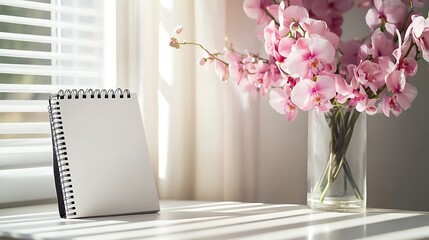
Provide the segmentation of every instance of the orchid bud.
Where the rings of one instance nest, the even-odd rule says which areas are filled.
[[[174,31],[176,34],[180,34],[182,32],[183,28],[184,27],[180,25],[176,27]]]
[[[215,71],[218,76],[219,76],[222,81],[227,81],[229,77],[229,72],[228,67],[224,62],[217,60],[215,60]]]
[[[200,66],[203,66],[207,61],[207,59],[205,58],[200,58],[198,62]]]
[[[180,48],[180,45],[176,38],[172,37],[169,43],[170,47],[172,47],[178,49]]]

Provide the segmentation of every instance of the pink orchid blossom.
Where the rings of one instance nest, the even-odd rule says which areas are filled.
[[[243,86],[245,91],[250,93],[254,96],[258,95],[264,95],[273,87],[279,87],[283,85],[281,80],[282,80],[280,72],[277,66],[273,63],[265,63],[262,61],[258,61],[257,63],[253,63],[245,62],[248,60],[243,60],[244,67],[247,74],[247,81],[243,81],[239,84]]]
[[[292,89],[291,96],[292,101],[302,110],[307,111],[314,107],[324,112],[325,112],[332,108],[332,105],[330,101],[336,94],[335,84],[335,80],[329,76],[318,76],[316,81],[309,79],[303,79]]]
[[[229,72],[227,66],[224,62],[218,60],[214,60],[215,64],[215,71],[218,76],[219,76],[222,81],[224,81],[228,80],[229,76]]]
[[[365,107],[365,112],[369,115],[373,115],[377,114],[378,108],[376,104],[377,100],[378,99],[367,99]]]
[[[355,97],[354,91],[353,87],[349,85],[343,77],[339,75],[336,75],[335,80],[335,86],[337,94],[336,98],[337,100],[340,104],[344,104],[347,100]]]
[[[374,4],[375,6],[368,11],[366,17],[366,24],[373,29],[383,26],[391,35],[393,35],[398,26],[397,26],[404,18],[406,14],[407,9],[406,5],[399,0],[374,0]]]
[[[295,31],[299,29],[299,25],[302,20],[305,19],[309,18],[309,14],[306,8],[302,7],[303,6],[292,5],[287,7],[285,6],[285,2],[281,1],[279,8],[279,21],[280,25],[279,30],[281,36],[286,36],[287,32]]]
[[[356,67],[356,66],[353,67],[353,71],[354,75],[351,81],[351,84],[354,89],[357,89],[359,85],[370,88],[373,93],[377,94],[378,89],[382,87],[384,84],[384,75],[380,68],[380,66],[376,63],[372,62],[368,60],[366,60],[362,62]]]
[[[331,43],[334,48],[337,48],[339,44],[339,36],[330,31],[326,23],[326,22],[323,21],[310,18],[305,18],[307,19],[303,19],[301,23],[301,27],[306,31],[306,36],[310,36],[314,34],[316,34],[326,39]]]
[[[286,37],[280,40],[278,48],[279,54],[284,57],[283,60],[288,57],[291,51],[292,51],[292,47],[295,45],[296,41],[294,38]],[[278,62],[282,62],[284,61],[280,61]]]
[[[344,18],[342,13],[338,12],[332,12],[331,14],[319,17],[318,16],[319,20],[325,21],[330,31],[338,36],[340,36],[342,35],[342,31],[341,27],[344,21]]]
[[[293,41],[294,42],[292,38],[286,38],[280,39],[278,29],[274,21],[271,21],[270,24],[265,27],[264,31],[265,47],[265,51],[276,59],[276,61],[283,62],[286,56],[285,52],[285,48],[284,44],[281,44],[281,40],[285,39],[289,39]],[[283,46],[278,46],[281,45]]]
[[[279,69],[277,65],[274,62],[269,64],[270,69],[265,73],[263,79],[264,79],[264,83],[263,87],[268,91],[271,87],[282,87],[284,84],[285,80],[283,79]]]
[[[353,87],[348,84],[343,78],[337,75],[335,79],[335,83],[337,94],[336,99],[340,104],[344,104],[349,99],[349,107],[355,107],[357,111],[361,112],[365,111],[368,115],[372,115],[377,114],[376,99],[369,99],[368,96],[362,86],[361,84],[357,89],[353,89]]]
[[[414,57],[410,57],[416,55],[416,52],[414,48],[411,48],[411,51],[409,50],[411,46],[411,41],[408,41],[403,44],[402,42],[402,38],[399,32],[400,31],[397,31],[398,43],[398,48],[393,51],[393,55],[396,59],[396,63],[395,68],[401,70],[399,69],[403,69],[407,75],[412,76],[414,76],[417,72],[417,62]]]
[[[290,76],[288,76],[286,80],[286,83],[292,88],[296,86],[296,85],[300,80],[300,78],[294,78]]]
[[[271,86],[275,86],[275,85],[281,78],[280,72],[275,64],[271,64],[265,63],[260,59],[256,64],[250,65],[250,64],[246,66],[248,71],[247,78],[250,84],[254,86],[258,90],[261,95],[265,95],[267,93]]]
[[[358,89],[353,90],[353,93],[354,97],[350,99],[349,104],[350,107],[355,107],[357,111],[362,112],[366,111],[365,112],[370,115],[373,115],[377,113],[377,109],[376,104],[377,99],[372,99],[368,98],[368,96],[362,86],[360,86],[358,91]]]
[[[413,16],[412,18],[412,22],[407,30],[406,34],[405,41],[408,39],[410,34],[411,34],[415,43],[420,50],[421,50],[423,58],[428,62],[429,62],[429,18],[427,19],[421,16]]]
[[[406,110],[410,107],[412,102],[415,98],[417,94],[417,89],[413,86],[407,83],[404,70],[394,70],[386,76],[386,85],[388,90],[392,93],[391,97],[384,95],[382,97],[382,101],[379,106],[382,112],[388,117],[391,111],[395,116],[399,116],[403,110],[401,109]]]
[[[246,56],[248,57],[243,58],[242,62],[243,64],[243,69],[247,74],[246,81],[241,81],[240,84],[244,87],[244,91],[251,93],[254,97],[260,94],[264,95],[267,92],[262,89],[264,80],[263,77],[265,72],[262,70],[268,70],[268,66],[264,69],[259,69],[259,68],[258,64],[254,64],[253,62],[253,58],[250,56]]]
[[[397,96],[395,95],[391,96],[393,97],[384,96],[386,95],[382,96],[382,101],[380,102],[379,107],[380,111],[384,113],[385,115],[385,116],[389,117],[391,112],[396,116],[398,117],[401,114],[402,110],[399,105],[397,100]]]
[[[334,71],[335,50],[331,43],[327,40],[316,34],[312,34],[309,38],[300,38],[284,63],[282,67],[284,68],[285,72],[289,73],[292,77],[311,78],[316,75],[323,71]]]
[[[229,64],[228,69],[229,67],[229,72],[231,76],[238,83],[236,84],[240,84],[241,81],[247,77],[247,74],[242,63],[242,58],[240,54],[236,52],[231,50],[227,50],[225,54],[225,58]]]
[[[273,16],[277,16],[275,11],[277,11],[276,6],[274,5],[272,0],[245,0],[243,4],[243,9],[246,14],[249,18],[256,19],[258,24],[265,24],[271,21],[271,17],[267,15],[267,12]],[[269,6],[274,6],[272,7]]]
[[[416,88],[410,84],[410,80],[417,72],[417,62],[421,57],[429,63],[429,18],[421,16],[416,10],[424,5],[425,0],[265,0],[244,0],[243,8],[247,16],[257,21],[257,35],[262,37],[268,58],[245,51],[241,53],[233,49],[232,45],[227,45],[224,54],[209,51],[199,43],[180,41],[173,36],[170,40],[170,47],[181,48],[185,45],[194,45],[202,48],[206,55],[197,61],[201,65],[214,62],[215,72],[223,82],[230,78],[253,95],[269,95],[271,106],[278,112],[285,115],[290,122],[296,118],[299,109],[306,111],[312,109],[325,112],[334,107],[353,108],[357,111],[372,115],[376,113],[384,113],[387,117],[391,113],[397,116],[410,107],[417,94]],[[363,40],[354,40],[340,43],[341,27],[344,21],[343,13],[352,7],[354,1],[358,6],[370,8],[365,16],[365,20],[372,30]],[[173,35],[181,35],[182,27],[174,29]]]
[[[233,62],[240,63],[242,62],[242,58],[240,54],[230,49],[227,49],[225,52],[225,60],[227,60],[229,62]]]
[[[354,90],[354,98],[350,99],[349,104],[349,106],[354,107],[355,107],[357,111],[362,112],[366,112],[372,115],[376,113],[375,101],[371,101],[377,99],[369,99],[368,96],[362,86],[361,87],[360,85],[359,90]]]
[[[262,40],[263,42],[264,38],[264,31],[266,26],[271,22],[279,21],[278,20],[278,14],[277,16],[279,6],[276,4],[272,4],[274,5],[267,6],[266,9],[267,11],[261,20],[257,20],[257,24],[255,33],[258,39]],[[273,19],[274,17],[274,21]]]
[[[351,9],[353,5],[353,1],[351,0],[318,0],[313,2],[311,6],[311,11],[316,15],[314,16],[321,17],[328,16],[334,13],[343,13]]]
[[[360,55],[359,53],[361,59],[368,59],[368,57],[375,59],[378,57],[385,56],[391,56],[392,53],[394,49],[395,44],[391,39],[387,38],[385,34],[378,29],[372,34],[371,38],[371,42],[365,44],[361,46],[360,53]]]
[[[229,70],[231,77],[235,80],[237,84],[240,84],[243,79],[246,79],[247,74],[246,74],[244,69],[243,68],[241,64],[237,63],[230,63],[229,66]]]
[[[269,98],[270,98],[269,102],[272,108],[276,111],[281,114],[285,114],[288,120],[289,121],[293,121],[296,117],[298,113],[297,108],[297,106],[292,102],[291,97],[291,88],[287,85],[282,88],[278,88],[274,89],[270,92]]]
[[[346,42],[340,43],[339,49],[342,54],[340,58],[340,69],[339,67],[340,74],[346,75],[347,73],[347,68],[349,64],[357,65],[359,64],[359,60],[361,60],[359,57],[359,53],[362,43],[360,40],[354,39],[356,40],[351,40]]]
[[[393,93],[393,95],[397,100],[402,109],[406,110],[411,107],[411,103],[415,98],[417,94],[417,89],[413,86],[408,83],[407,83],[404,71],[402,70],[395,70],[387,75],[386,78],[386,85],[389,91]]]
[[[407,58],[403,58],[398,61],[398,69],[403,69],[406,74],[410,76],[414,76],[417,72],[418,68],[417,61],[412,57],[405,57]]]
[[[260,60],[255,64],[251,64],[253,65],[248,64],[247,67],[246,72],[248,72],[247,76],[248,80],[256,86],[259,90],[261,95],[265,95],[271,87],[282,87],[284,82],[277,66],[274,62],[267,63]]]

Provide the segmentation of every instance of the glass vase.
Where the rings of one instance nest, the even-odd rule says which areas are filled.
[[[320,210],[349,211],[365,211],[366,205],[366,114],[357,111],[353,108],[335,107],[325,113],[315,110],[309,111],[308,130],[308,150],[307,183],[308,187],[307,196],[307,204],[309,208]]]

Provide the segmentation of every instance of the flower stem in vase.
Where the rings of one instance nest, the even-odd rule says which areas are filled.
[[[319,114],[323,114],[324,124],[323,128],[327,129],[326,133],[329,133],[327,140],[329,139],[328,154],[325,161],[325,165],[313,189],[311,194],[318,194],[318,203],[323,205],[329,196],[329,200],[341,198],[343,194],[347,195],[346,199],[348,201],[352,199],[359,200],[363,200],[363,196],[358,183],[356,181],[351,167],[347,157],[350,144],[352,140],[356,124],[361,114],[354,109],[347,109],[340,106],[336,106],[326,113],[316,113]],[[349,183],[351,187],[349,191],[347,186]],[[319,155],[324,155],[319,152]],[[343,176],[339,178],[342,174]]]

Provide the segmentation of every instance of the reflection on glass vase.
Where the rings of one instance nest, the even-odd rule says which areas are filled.
[[[365,211],[366,205],[366,113],[360,113],[354,108],[344,108],[336,106],[325,113],[312,110],[309,113],[308,136],[307,203],[310,209],[344,211]]]

